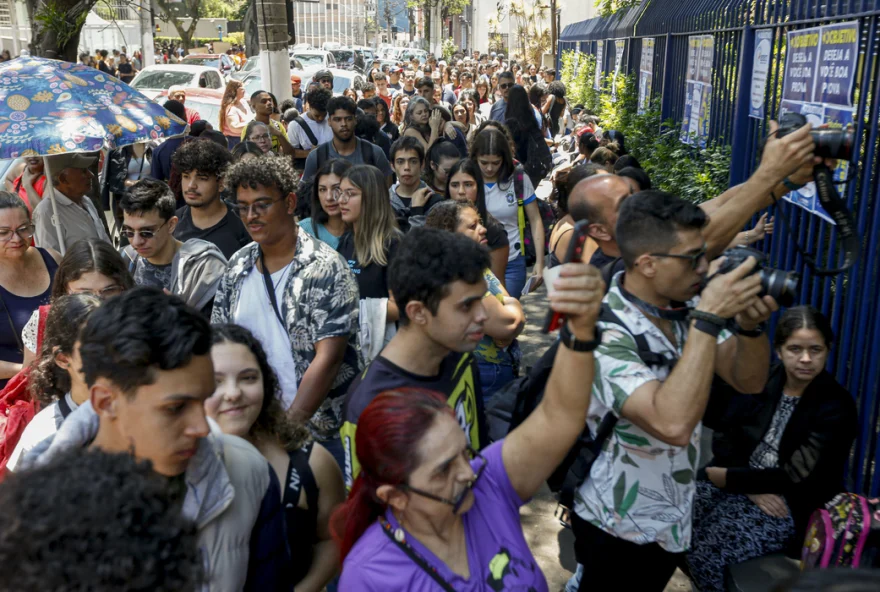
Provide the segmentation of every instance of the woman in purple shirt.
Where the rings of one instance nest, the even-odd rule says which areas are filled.
[[[462,592],[516,590],[548,591],[548,586],[525,540],[518,512],[563,459],[584,427],[589,403],[593,372],[593,350],[601,338],[595,326],[604,287],[596,269],[583,264],[566,264],[554,285],[557,291],[549,298],[553,309],[569,316],[542,402],[530,416],[504,439],[477,453],[469,448],[463,431],[445,397],[432,392],[410,388],[384,392],[374,399],[360,415],[355,442],[361,467],[347,502],[338,508],[331,519],[331,529],[340,546],[343,568],[339,589],[348,592],[375,591],[455,591]]]

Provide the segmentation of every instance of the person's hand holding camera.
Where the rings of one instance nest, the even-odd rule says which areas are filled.
[[[723,319],[733,318],[755,304],[762,289],[760,274],[752,273],[757,263],[755,258],[749,257],[746,261],[728,273],[722,274],[715,274],[703,290],[696,310],[714,315]],[[716,260],[713,264],[712,269],[717,269],[720,265],[720,260]]]
[[[770,121],[770,132],[764,147],[759,170],[768,175],[770,181],[775,185],[788,178],[794,183],[805,183],[812,180],[812,167],[822,162],[821,158],[814,156],[815,144],[810,134],[811,125],[807,124],[795,131],[782,137],[777,134],[779,127],[776,121]],[[809,170],[809,176],[804,174]]]

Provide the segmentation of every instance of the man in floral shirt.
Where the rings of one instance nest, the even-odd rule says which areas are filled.
[[[235,323],[248,328],[259,338],[279,379],[281,402],[295,420],[307,421],[314,437],[333,453],[342,466],[344,456],[338,434],[341,423],[341,406],[348,387],[360,369],[358,346],[358,290],[356,282],[345,260],[326,244],[298,230],[294,216],[296,176],[288,159],[270,156],[237,163],[227,172],[226,182],[235,194],[236,203],[231,207],[241,218],[254,242],[238,251],[233,257],[216,293],[212,317],[213,323]]]
[[[619,420],[575,498],[573,522],[578,560],[584,567],[580,590],[616,590],[662,591],[690,543],[692,509],[702,419],[714,373],[743,393],[761,393],[769,370],[770,347],[761,325],[778,307],[771,297],[760,298],[760,281],[753,258],[728,273],[711,279],[698,297],[709,270],[703,228],[709,220],[704,212],[692,203],[656,190],[633,195],[623,202],[617,222],[617,241],[627,269],[613,278],[611,289],[603,301],[622,323],[600,322],[604,337],[595,354],[596,372],[587,422],[593,433],[609,411]],[[653,353],[662,355],[670,363],[649,367],[643,362],[633,335],[641,335]],[[729,319],[736,319],[736,338],[727,329]]]

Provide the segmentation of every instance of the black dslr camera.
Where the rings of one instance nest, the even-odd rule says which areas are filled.
[[[855,137],[854,132],[850,129],[833,130],[829,129],[814,129],[810,131],[815,147],[814,154],[819,157],[832,159],[849,160],[852,156]],[[783,137],[799,129],[808,123],[804,115],[789,111],[780,117],[777,137]]]
[[[723,255],[726,259],[716,273],[725,274],[733,270],[745,262],[748,257],[754,257],[757,263],[752,272],[760,274],[762,291],[759,296],[769,295],[775,299],[778,304],[788,307],[794,303],[797,293],[799,275],[793,272],[788,272],[771,268],[765,267],[766,255],[758,250],[743,246],[738,246],[724,252]]]

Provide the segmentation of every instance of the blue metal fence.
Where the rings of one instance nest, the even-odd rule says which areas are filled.
[[[856,399],[859,407],[859,427],[849,473],[854,490],[880,495],[880,436],[880,358],[880,283],[877,276],[880,263],[880,157],[878,126],[880,119],[880,22],[880,0],[649,0],[608,18],[596,18],[567,26],[560,35],[558,56],[569,49],[596,55],[598,44],[613,39],[627,38],[627,57],[620,70],[638,75],[643,39],[655,39],[652,100],[660,103],[663,119],[681,120],[685,109],[688,35],[713,35],[715,44],[709,140],[732,145],[731,185],[743,182],[757,166],[762,140],[768,132],[768,121],[748,117],[755,32],[764,29],[772,31],[772,53],[765,94],[766,114],[774,119],[780,107],[787,32],[842,21],[859,20],[859,53],[855,82],[855,111],[857,168],[855,180],[840,189],[856,218],[864,252],[855,267],[837,277],[823,278],[812,275],[795,248],[795,239],[816,255],[820,264],[834,267],[838,243],[837,229],[802,209],[786,204],[776,209],[775,216],[785,216],[792,233],[777,225],[776,234],[764,244],[774,266],[802,273],[799,302],[815,306],[831,317],[837,340],[828,368]],[[613,42],[606,47],[603,71],[608,74],[613,68]]]

